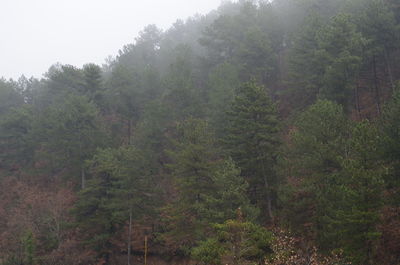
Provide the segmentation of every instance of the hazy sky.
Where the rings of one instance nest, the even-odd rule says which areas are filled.
[[[101,65],[108,55],[115,56],[120,48],[124,45],[133,42],[139,31],[149,24],[154,24],[163,29],[167,29],[178,19],[184,19],[197,13],[204,14],[218,7],[222,0],[84,0],[0,0],[0,77],[11,78],[16,78],[23,74],[28,77],[32,76],[39,77],[54,63],[70,64],[80,67],[85,63],[93,62]]]

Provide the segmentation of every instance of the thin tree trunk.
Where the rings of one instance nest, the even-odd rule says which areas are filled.
[[[85,187],[85,174],[84,163],[81,161],[85,160],[83,159],[82,150],[83,150],[82,145],[82,137],[80,129],[78,127],[79,139],[79,156],[82,164],[81,165],[81,188],[84,189]]]
[[[377,109],[378,114],[382,113],[381,112],[380,99],[380,92],[378,82],[377,72],[376,65],[376,57],[374,54],[373,59],[373,63],[374,79],[375,93]]]
[[[85,183],[86,181],[85,176],[85,172],[83,164],[81,167],[81,188],[84,189],[85,189]]]
[[[262,165],[262,170],[264,181],[265,188],[266,190],[267,208],[268,215],[271,221],[273,219],[272,204],[272,200],[270,191],[270,187],[268,181],[265,170],[265,167],[263,163],[261,161]]]
[[[394,84],[392,71],[389,60],[389,56],[386,48],[384,48],[384,55],[386,67],[388,71],[389,79],[391,85],[392,91],[393,93],[395,88]]]
[[[132,226],[132,209],[130,209],[129,216],[129,224],[128,241],[128,248],[127,250],[128,254],[127,261],[128,263],[126,264],[130,265],[131,263],[130,264],[131,250],[131,242]]]
[[[133,122],[131,118],[129,119],[128,132],[128,144],[131,145],[132,143],[131,139],[132,137],[132,132]]]
[[[357,82],[357,85],[355,87],[355,98],[356,108],[359,118],[360,120],[361,118],[360,104],[359,93],[359,86]]]
[[[146,234],[145,237],[145,244],[144,259],[144,265],[147,265],[147,260],[148,244],[148,238]]]

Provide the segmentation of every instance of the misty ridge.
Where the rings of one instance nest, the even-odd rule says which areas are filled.
[[[400,5],[397,0],[295,0],[249,1],[223,1],[218,8],[204,15],[195,15],[185,20],[178,20],[166,31],[152,24],[142,29],[133,42],[122,47],[114,58],[110,55],[102,65],[87,63],[80,67],[59,63],[52,64],[42,78],[0,79],[0,265],[91,265],[110,264],[277,265],[400,264],[400,64]]]

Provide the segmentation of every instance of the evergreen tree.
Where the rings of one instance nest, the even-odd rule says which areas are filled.
[[[183,45],[178,47],[174,50],[177,53],[175,61],[170,65],[169,70],[164,80],[166,90],[162,98],[163,104],[168,110],[170,116],[170,120],[181,121],[191,117],[202,117],[204,112],[202,106],[204,98],[204,95],[201,94],[201,90],[196,88],[195,84],[193,58],[193,52],[189,46]]]
[[[335,216],[331,222],[331,233],[336,235],[340,245],[345,251],[347,256],[356,264],[373,264],[373,259],[380,234],[377,227],[380,221],[381,208],[383,204],[383,191],[385,170],[381,159],[382,155],[379,136],[377,129],[370,122],[364,121],[355,125],[351,133],[351,138],[348,142],[348,153],[341,162],[343,169],[340,183],[337,183],[338,187],[343,195],[343,199],[336,207],[336,212]]]
[[[324,64],[323,81],[320,92],[320,96],[325,99],[331,100],[343,105],[347,110],[355,83],[362,61],[362,51],[366,41],[364,37],[357,30],[356,26],[351,20],[350,16],[345,14],[340,14],[331,19],[330,23],[323,28],[319,33],[318,39],[319,45],[318,55]]]
[[[227,113],[229,109],[234,96],[235,91],[239,82],[238,71],[237,67],[233,65],[228,63],[224,63],[215,67],[212,72],[209,76],[208,80],[209,89],[208,94],[209,112],[207,116],[210,117],[210,123],[216,132],[216,136],[221,139],[225,133],[225,129],[227,125]]]
[[[381,143],[384,151],[383,156],[384,159],[387,163],[389,171],[387,175],[385,180],[386,188],[394,195],[391,199],[391,204],[396,205],[400,204],[400,197],[397,192],[400,188],[400,168],[399,164],[400,158],[399,146],[400,140],[400,93],[397,89],[392,98],[385,107],[383,114],[380,121],[380,126],[382,135],[382,139]]]
[[[272,234],[264,228],[253,223],[242,221],[239,216],[238,220],[228,220],[221,224],[216,224],[214,227],[216,235],[204,241],[201,241],[198,246],[192,250],[192,257],[202,263],[200,264],[211,264],[218,265],[223,264],[222,261],[227,261],[231,264],[237,265],[242,264],[246,264],[249,262],[259,264],[263,263],[267,255],[271,253],[272,251],[270,247],[272,240]]]
[[[96,106],[92,103],[84,96],[70,94],[61,102],[56,101],[48,108],[34,121],[33,129],[34,139],[40,147],[37,151],[36,159],[44,159],[48,161],[48,167],[52,173],[59,172],[62,170],[67,170],[68,176],[81,175],[81,187],[85,188],[85,178],[84,161],[92,156],[96,149],[106,143],[106,139],[104,136]]]
[[[141,152],[133,146],[126,146],[115,149],[107,149],[99,150],[92,159],[87,162],[91,178],[88,183],[87,187],[80,192],[80,197],[75,209],[78,227],[85,232],[88,244],[97,250],[99,254],[108,259],[109,254],[113,245],[111,241],[119,227],[127,223],[129,228],[127,237],[128,262],[130,259],[133,221],[139,221],[144,215],[150,215],[149,206],[155,207],[151,202],[154,189],[154,185],[151,181],[148,167]]]
[[[16,85],[3,79],[0,79],[0,115],[4,115],[7,111],[13,107],[17,107],[22,105],[24,103],[22,95],[19,94],[16,89]]]
[[[399,40],[398,29],[394,13],[383,0],[369,0],[362,4],[361,11],[358,21],[360,29],[364,37],[368,40],[367,47],[368,56],[373,58],[370,60],[375,64],[379,57],[383,59],[386,70],[388,74],[390,84],[393,90],[395,85],[394,80],[394,62],[391,58],[391,54],[399,49],[398,40]],[[377,68],[373,70],[378,72]],[[376,67],[376,65],[372,66]]]
[[[285,220],[289,222],[294,230],[300,233],[315,234],[321,227],[320,217],[326,215],[327,209],[330,203],[334,203],[338,198],[330,198],[328,193],[329,183],[333,183],[335,176],[335,172],[341,171],[339,156],[344,154],[345,146],[345,142],[348,125],[347,120],[341,107],[334,103],[327,101],[318,101],[311,106],[297,118],[296,125],[290,136],[290,142],[285,146],[280,164],[281,173],[286,176],[284,188],[280,193],[280,197],[283,204],[282,211]]]
[[[225,143],[230,154],[242,171],[242,176],[244,176],[249,183],[252,194],[252,200],[256,201],[258,205],[264,206],[267,216],[271,219],[273,216],[273,203],[276,192],[276,178],[275,169],[277,150],[279,146],[277,108],[268,95],[265,89],[252,82],[241,85],[237,92],[228,115],[229,121]],[[263,204],[266,200],[266,205]]]
[[[74,207],[73,212],[76,218],[76,225],[81,231],[85,245],[96,251],[98,258],[104,258],[107,263],[109,261],[113,246],[110,239],[114,236],[119,222],[114,214],[114,210],[109,205],[113,199],[113,195],[112,191],[115,178],[110,169],[113,169],[117,163],[112,151],[107,149],[97,153],[92,160],[88,161],[90,175],[92,175],[85,188],[80,191],[78,200]]]
[[[379,159],[380,155],[378,134],[375,128],[367,122],[360,123],[353,127],[344,114],[342,108],[333,102],[325,101],[318,101],[299,117],[284,155],[283,169],[287,177],[281,194],[282,212],[284,217],[296,232],[306,234],[315,239],[323,250],[343,249],[348,259],[357,264],[365,264],[371,261],[379,234],[376,229],[379,219],[379,213],[382,201],[383,167]]]
[[[314,103],[318,96],[323,83],[322,77],[324,72],[324,65],[321,61],[318,55],[319,44],[318,43],[318,36],[319,32],[323,26],[323,20],[316,14],[311,14],[303,23],[300,29],[296,33],[293,45],[290,50],[290,55],[288,59],[289,67],[288,79],[290,87],[287,92],[290,94],[293,99],[293,105],[301,108]]]
[[[87,64],[83,66],[84,84],[84,89],[83,94],[85,95],[91,100],[95,102],[99,109],[103,109],[107,106],[105,106],[104,93],[104,87],[101,68],[97,65],[93,64]]]
[[[32,127],[34,119],[33,114],[33,109],[31,106],[26,105],[16,108],[8,111],[7,115],[4,115],[0,121],[0,148],[2,151],[0,154],[0,165],[5,168],[9,168],[26,165],[33,161],[34,148],[35,144],[33,141]]]
[[[248,218],[253,219],[258,212],[251,206],[245,194],[247,185],[240,176],[238,170],[230,160],[223,159],[217,149],[209,128],[206,122],[201,120],[191,119],[182,123],[179,129],[179,135],[173,150],[167,152],[172,160],[168,166],[174,179],[177,194],[173,201],[166,208],[168,215],[167,222],[169,231],[163,237],[171,241],[184,251],[193,246],[195,242],[204,238],[212,223],[221,223],[228,219],[234,218],[237,209],[241,207]]]

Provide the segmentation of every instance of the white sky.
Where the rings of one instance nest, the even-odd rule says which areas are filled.
[[[101,65],[108,55],[115,56],[122,46],[133,42],[139,31],[149,24],[154,24],[163,29],[167,29],[178,19],[184,19],[197,13],[205,14],[219,6],[222,0],[84,0],[0,0],[0,76],[17,79],[20,75],[40,77],[54,63],[70,64],[80,67],[84,64],[92,62]]]

